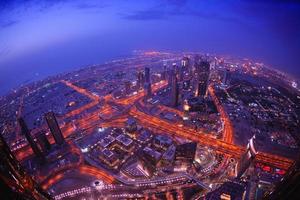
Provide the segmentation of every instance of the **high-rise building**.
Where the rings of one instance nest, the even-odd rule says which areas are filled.
[[[142,88],[144,84],[144,75],[142,71],[139,71],[137,75],[137,88],[138,90]]]
[[[37,137],[39,144],[44,154],[51,149],[51,145],[47,138],[47,137],[44,132],[40,132],[40,133]]]
[[[167,67],[165,64],[163,67],[162,78],[162,80],[166,80],[167,76]]]
[[[190,63],[190,59],[189,58],[185,56],[185,58],[184,56],[181,62],[182,67],[187,68],[189,68]]]
[[[228,181],[224,183],[221,186],[214,190],[208,193],[205,197],[206,200],[243,200],[245,199],[246,187],[244,183],[237,182],[233,181]]]
[[[207,92],[208,85],[209,81],[210,71],[210,63],[207,61],[201,60],[203,61],[198,61],[195,63],[197,78],[197,82],[195,96],[199,96],[202,97],[206,96]]]
[[[146,82],[144,85],[145,95],[146,93],[146,98],[151,98],[152,94],[151,84]]]
[[[54,139],[56,143],[56,144],[61,145],[65,142],[64,138],[58,123],[55,116],[54,112],[49,112],[45,114],[45,118],[46,120],[51,133],[52,134]]]
[[[229,70],[225,69],[223,75],[222,84],[224,85],[228,85],[230,81],[230,77],[231,75]]]
[[[168,70],[168,86],[171,87],[172,86],[173,80],[176,75],[174,70],[173,69],[169,69],[171,70]]]
[[[20,200],[48,200],[52,199],[50,195],[40,188],[35,182],[23,169],[15,157],[12,153],[9,147],[1,134],[0,135],[0,189],[1,199],[6,200],[15,200],[13,199]]]
[[[24,134],[35,155],[37,156],[40,161],[44,161],[45,159],[44,155],[43,154],[39,148],[37,144],[34,140],[30,133],[30,131],[27,126],[23,118],[19,118],[18,121],[21,128],[22,134]]]
[[[257,153],[258,153],[255,147],[255,134],[249,141],[247,145],[247,148],[245,153],[244,153],[239,161],[236,166],[236,176],[237,178],[241,178],[253,162]]]
[[[171,96],[171,106],[176,107],[178,106],[179,98],[179,88],[177,78],[175,75],[172,82],[171,93],[172,93]]]
[[[272,200],[291,199],[299,199],[300,183],[300,158],[299,154],[297,159],[289,169],[285,175],[275,187],[273,191],[266,195],[263,199],[268,200]]]
[[[150,77],[150,68],[149,67],[145,67],[145,81],[146,83],[150,83],[151,82]]]
[[[186,98],[183,102],[183,120],[188,120],[189,118],[189,113],[190,107],[188,103],[188,101]]]

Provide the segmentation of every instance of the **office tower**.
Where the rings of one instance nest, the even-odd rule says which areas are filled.
[[[179,98],[179,88],[177,78],[178,77],[174,76],[171,89],[171,106],[176,107],[178,106]]]
[[[62,133],[60,129],[59,125],[53,112],[49,112],[45,114],[45,118],[46,120],[51,133],[52,134],[56,144],[60,145],[64,143],[65,141]]]
[[[167,67],[165,64],[163,67],[162,78],[162,80],[166,80],[167,78]]]
[[[300,156],[298,155],[297,159],[289,169],[285,175],[275,187],[273,191],[266,195],[263,199],[266,200],[273,200],[292,199],[299,199],[300,183]]]
[[[223,75],[222,84],[224,85],[228,85],[230,81],[230,71],[226,69],[225,68]]]
[[[236,166],[236,176],[237,178],[241,178],[253,162],[257,153],[258,153],[256,149],[255,148],[255,134],[249,141],[247,145],[247,148],[245,153],[244,153],[239,161]]]
[[[175,76],[175,71],[173,69],[169,69],[167,72],[168,86],[171,87],[172,86],[173,80],[176,75]]]
[[[185,70],[183,66],[182,65],[179,69],[179,80],[180,82],[183,81],[184,77],[184,70]]]
[[[181,62],[181,66],[187,69],[188,68],[189,68],[190,63],[190,59],[189,58],[185,56],[185,58],[184,56]]]
[[[146,82],[144,86],[144,89],[146,94],[146,98],[151,98],[152,94],[151,84]]]
[[[198,77],[196,89],[195,96],[199,96],[202,97],[206,96],[207,92],[208,85],[209,81],[210,71],[210,63],[207,61],[200,60],[202,61],[197,61],[195,64],[197,77]]]
[[[37,137],[39,144],[43,152],[46,152],[50,150],[51,149],[51,145],[48,140],[47,137],[44,132],[40,132],[38,136]]]
[[[0,135],[0,192],[1,196],[0,199],[17,200],[48,200],[52,199],[50,195],[41,189],[35,182],[22,168],[22,167],[11,152],[9,147],[1,134]]]
[[[45,159],[44,155],[43,154],[39,148],[37,144],[32,137],[28,128],[23,118],[19,118],[18,121],[21,128],[22,134],[25,135],[26,138],[34,153],[39,159],[40,161],[44,161]]]
[[[137,75],[137,88],[138,90],[142,88],[144,84],[144,75],[142,71],[139,71]]]
[[[149,67],[145,67],[145,81],[146,83],[150,83],[151,82],[150,77],[150,68]]]

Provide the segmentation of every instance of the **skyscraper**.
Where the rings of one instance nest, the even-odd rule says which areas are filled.
[[[1,199],[6,200],[15,200],[13,199],[20,200],[48,200],[52,199],[50,195],[41,189],[35,182],[23,169],[10,150],[9,147],[1,134],[0,135],[0,189]]]
[[[150,68],[146,67],[145,68],[145,78],[144,89],[146,93],[146,98],[150,98],[152,95],[151,83],[150,76]]]
[[[171,94],[172,92],[171,97],[171,106],[176,107],[178,106],[179,98],[179,88],[177,78],[174,74],[174,77],[172,81]]]
[[[137,88],[138,90],[142,88],[144,84],[144,75],[142,71],[139,71],[137,74]]]
[[[236,177],[239,178],[243,176],[243,175],[250,166],[255,158],[256,154],[258,153],[256,149],[255,148],[255,134],[249,141],[248,143],[246,152],[244,153],[239,161],[236,166]]]
[[[202,61],[197,61],[195,64],[196,71],[197,75],[197,79],[196,92],[195,91],[196,96],[198,96],[202,97],[206,96],[207,92],[208,85],[209,81],[210,71],[210,64],[208,61],[200,60]]]
[[[190,59],[189,58],[185,56],[185,58],[184,56],[181,62],[182,67],[187,68],[189,67],[190,63]]]
[[[146,98],[150,98],[152,95],[152,93],[151,84],[146,82],[144,86],[145,94],[146,94]]]
[[[225,68],[223,75],[222,84],[224,85],[228,85],[230,80],[230,71],[226,69]]]
[[[145,81],[146,83],[150,83],[151,82],[150,79],[150,68],[149,67],[145,67]]]
[[[39,144],[43,152],[44,153],[50,150],[51,146],[51,145],[48,140],[47,137],[44,132],[40,132],[38,136],[37,137]]]
[[[43,154],[39,148],[37,144],[32,137],[30,133],[30,131],[27,126],[23,118],[19,118],[18,121],[21,128],[22,134],[24,134],[35,155],[39,158],[40,161],[44,161],[45,159],[44,155]]]
[[[286,174],[275,187],[273,191],[265,196],[263,199],[268,200],[272,200],[291,199],[299,199],[300,183],[300,156],[298,155],[297,159],[289,169]]]
[[[167,67],[164,63],[162,75],[162,80],[166,80],[167,74]]]
[[[45,114],[45,118],[46,120],[51,133],[52,134],[54,139],[56,143],[60,145],[64,143],[65,141],[62,133],[58,123],[55,116],[53,112],[49,112]]]

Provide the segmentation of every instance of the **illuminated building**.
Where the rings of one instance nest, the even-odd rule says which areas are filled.
[[[166,80],[167,76],[167,67],[165,64],[163,67],[162,78],[162,80]]]
[[[145,67],[145,81],[146,83],[150,83],[151,82],[150,77],[150,68],[149,67]]]
[[[266,195],[263,199],[268,200],[272,200],[291,199],[299,199],[300,183],[300,157],[298,154],[298,157],[296,161],[289,169],[286,174],[281,180],[275,187],[273,191]]]
[[[61,145],[62,144],[65,142],[64,138],[58,123],[55,116],[53,112],[50,112],[45,114],[45,118],[46,120],[51,133],[52,134],[54,139],[56,143],[57,144]]]
[[[236,166],[236,176],[237,178],[241,178],[244,174],[246,171],[250,166],[255,158],[256,154],[258,153],[255,148],[255,134],[249,141],[247,145],[247,148],[245,153],[244,153],[239,161]]]
[[[0,135],[0,189],[1,199],[16,200],[48,200],[52,199],[50,195],[41,189],[35,182],[22,168],[22,167],[11,152],[9,147],[1,134]]]
[[[178,106],[179,98],[179,88],[178,83],[176,75],[173,79],[171,90],[172,95],[171,96],[171,106],[176,107]]]
[[[185,100],[183,102],[183,120],[188,120],[189,118],[189,113],[190,105],[189,107],[188,102],[189,101]]]
[[[197,76],[197,83],[196,87],[195,96],[198,96],[203,97],[207,95],[207,90],[209,81],[210,71],[210,63],[207,61],[202,60],[198,59],[196,60],[195,61],[195,65]]]
[[[150,68],[146,67],[145,68],[145,78],[144,89],[146,93],[146,98],[151,98],[152,94],[151,84],[150,75]]]
[[[51,147],[51,145],[48,140],[47,137],[44,132],[40,132],[40,133],[37,137],[38,141],[42,151],[44,152],[42,153],[49,151]]]
[[[224,70],[224,72],[222,82],[223,85],[228,85],[230,81],[230,75],[231,77],[229,70]]]
[[[223,183],[220,187],[213,191],[208,193],[205,197],[206,200],[244,200],[245,198],[245,185],[237,182],[231,181],[229,182],[227,182]]]
[[[144,84],[144,75],[142,71],[139,71],[137,75],[137,88],[138,90],[141,89]]]
[[[23,118],[19,118],[18,121],[21,128],[22,134],[24,134],[35,155],[39,158],[40,161],[44,161],[45,159],[44,155],[43,154],[39,148],[37,144],[34,140],[30,133],[30,131],[27,126]]]
[[[190,59],[189,58],[185,56],[185,58],[184,56],[181,62],[181,66],[185,68],[188,68],[190,64]]]
[[[146,93],[146,98],[151,98],[152,94],[151,83],[145,83],[144,88],[144,89]]]

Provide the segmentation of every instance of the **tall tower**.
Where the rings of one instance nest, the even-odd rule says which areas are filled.
[[[0,190],[1,198],[5,199],[28,200],[50,200],[53,198],[49,194],[42,190],[35,182],[23,169],[10,150],[10,149],[3,137],[0,133]]]
[[[300,183],[300,157],[299,154],[297,158],[291,167],[289,169],[285,175],[276,185],[273,191],[270,193],[264,196],[263,200],[272,200],[291,199],[299,199]]]
[[[47,137],[44,132],[40,132],[37,138],[41,148],[44,153],[50,150],[51,146],[51,145],[48,140]]]
[[[225,69],[223,75],[222,84],[224,85],[228,85],[230,80],[230,71],[227,69]]]
[[[144,75],[142,71],[139,71],[137,74],[137,90],[140,90],[144,84]]]
[[[189,58],[185,56],[185,58],[184,56],[181,62],[182,67],[187,68],[189,67],[190,63],[190,59]]]
[[[196,71],[198,77],[196,89],[196,93],[195,91],[196,96],[200,96],[202,97],[206,96],[207,92],[208,85],[209,81],[210,71],[210,63],[207,61],[202,61],[204,60],[195,63]]]
[[[55,116],[53,112],[49,112],[45,114],[45,118],[46,120],[51,133],[53,135],[54,139],[57,144],[62,145],[65,141],[62,133],[58,123]]]
[[[162,78],[162,80],[166,80],[167,74],[167,67],[164,63],[163,67]]]
[[[250,166],[255,158],[257,153],[258,153],[256,149],[255,148],[255,134],[249,141],[247,145],[247,149],[245,153],[244,153],[239,161],[236,166],[236,176],[237,178],[241,178],[246,171]]]
[[[146,83],[150,83],[150,68],[149,67],[145,67],[145,81]]]
[[[145,80],[144,89],[146,93],[146,98],[150,98],[152,95],[151,83],[150,76],[150,68],[146,67],[145,68]]]
[[[39,148],[37,144],[32,137],[28,128],[23,118],[19,118],[18,121],[21,128],[22,134],[24,134],[35,155],[38,157],[40,161],[44,161],[45,159],[45,158],[43,154]]]
[[[177,78],[174,74],[174,77],[172,83],[171,94],[172,92],[171,99],[171,103],[173,107],[177,107],[178,106],[179,98],[179,88]]]

